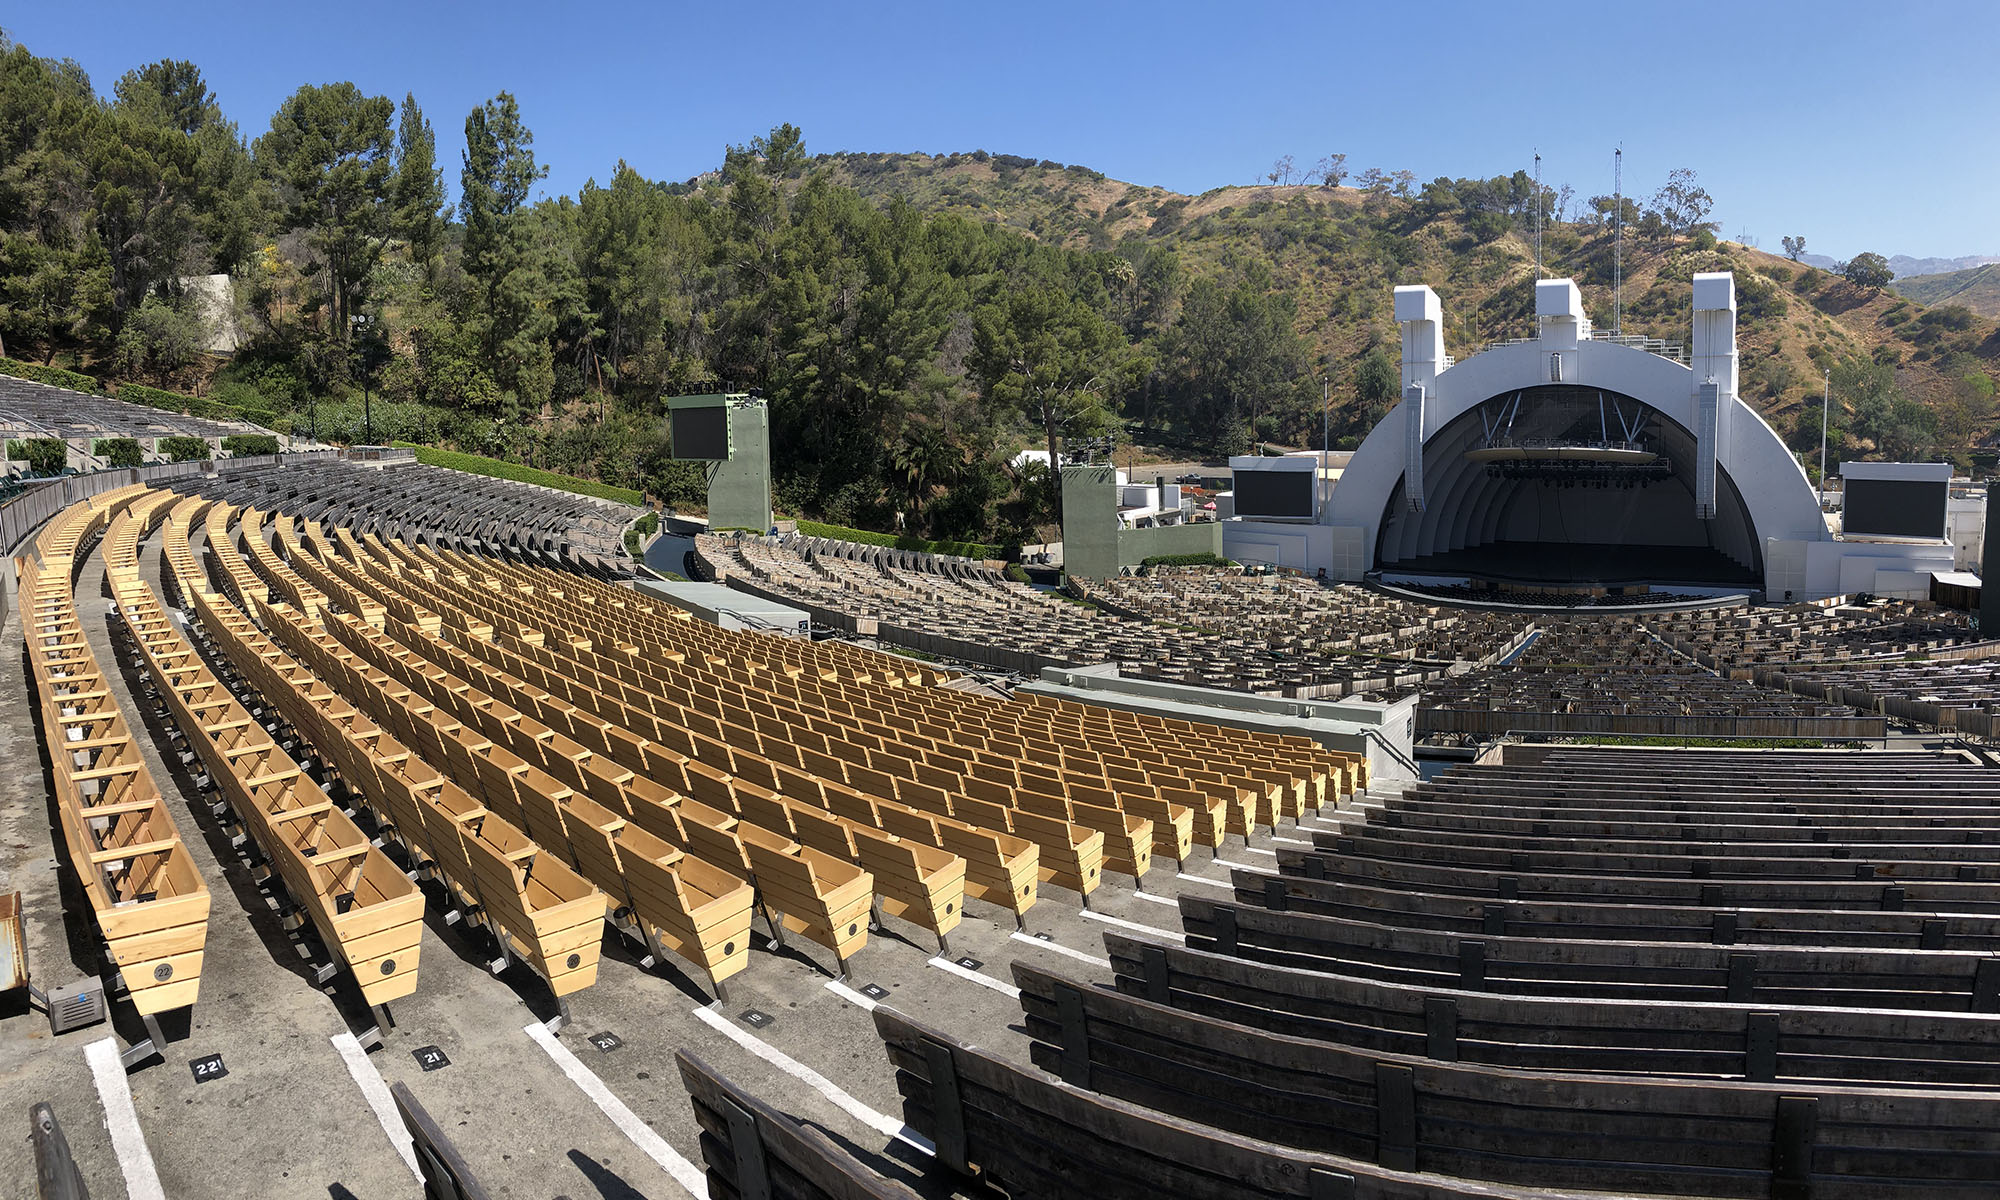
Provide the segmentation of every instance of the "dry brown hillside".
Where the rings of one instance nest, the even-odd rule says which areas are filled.
[[[896,195],[926,211],[954,212],[1006,225],[1060,244],[1136,257],[1155,246],[1173,250],[1188,273],[1268,274],[1269,285],[1296,298],[1298,329],[1324,357],[1338,363],[1395,340],[1390,291],[1396,283],[1430,283],[1445,301],[1448,351],[1461,356],[1491,341],[1532,332],[1533,241],[1516,220],[1497,221],[1435,189],[1407,197],[1346,187],[1292,186],[1223,187],[1195,196],[1118,181],[1086,168],[996,156],[834,155],[821,160],[839,181],[881,201]],[[1844,363],[1891,363],[1901,391],[1935,408],[1970,374],[1989,380],[2000,373],[2000,329],[1993,320],[1961,309],[1933,310],[1893,292],[1859,289],[1830,273],[1731,242],[1700,250],[1692,241],[1651,242],[1628,229],[1625,240],[1624,331],[1684,342],[1689,337],[1691,278],[1698,271],[1731,270],[1737,274],[1744,394],[1788,434],[1809,401],[1815,422],[1824,371]],[[1613,239],[1605,226],[1552,223],[1544,235],[1546,272],[1576,278],[1598,325],[1612,324]]]

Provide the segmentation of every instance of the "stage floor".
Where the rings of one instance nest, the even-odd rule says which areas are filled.
[[[1378,572],[1385,576],[1415,575],[1464,578],[1502,583],[1560,587],[1655,585],[1715,588],[1755,588],[1762,585],[1758,575],[1719,552],[1705,547],[1662,547],[1583,543],[1535,543],[1501,542],[1378,565]]]

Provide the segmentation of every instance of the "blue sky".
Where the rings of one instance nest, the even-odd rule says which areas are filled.
[[[723,148],[789,120],[804,128],[808,150],[990,150],[1086,164],[1117,178],[1190,192],[1258,179],[1276,157],[1346,152],[1350,168],[1410,169],[1420,178],[1493,175],[1527,167],[1539,147],[1546,179],[1586,195],[1610,191],[1612,147],[1624,144],[1628,191],[1648,195],[1672,167],[1691,166],[1714,197],[1725,237],[1746,233],[1774,251],[1782,234],[1803,234],[1816,253],[2000,254],[2000,91],[1994,85],[2000,2],[1933,1],[1645,5],[1056,3],[910,4],[377,3],[43,3],[0,9],[0,27],[41,55],[77,58],[105,93],[123,70],[164,56],[196,61],[245,135],[261,133],[278,103],[301,83],[346,80],[397,98],[413,90],[438,129],[440,156],[454,185],[465,112],[502,88],[516,93],[555,193],[606,178],[621,156],[648,176],[682,179],[717,165]]]

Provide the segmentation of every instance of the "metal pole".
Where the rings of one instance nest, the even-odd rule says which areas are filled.
[[[1330,448],[1330,376],[1322,375],[1323,387],[1323,434],[1322,455],[1320,465],[1320,478],[1315,491],[1317,504],[1323,509],[1325,502],[1325,475],[1328,464],[1328,452]]]
[[[1820,507],[1824,508],[1826,490],[1827,425],[1830,406],[1830,368],[1823,368],[1823,389],[1822,432],[1820,453],[1819,490]]]
[[[1614,158],[1614,314],[1613,335],[1622,335],[1622,146],[1615,151]]]

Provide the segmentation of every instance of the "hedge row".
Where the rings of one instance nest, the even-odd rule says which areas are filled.
[[[95,378],[77,372],[4,358],[0,358],[0,373],[52,386],[90,393],[102,393],[101,386]]]
[[[92,454],[102,459],[107,468],[128,468],[142,465],[144,452],[138,439],[128,437],[98,438],[92,444]]]
[[[413,450],[420,463],[481,475],[542,486],[630,505],[643,503],[643,496],[637,491],[529,467],[516,463],[397,441],[394,446]]]
[[[1167,566],[1172,567],[1231,566],[1235,563],[1211,552],[1202,552],[1149,556],[1144,558],[1141,565],[1145,567]]]
[[[272,434],[241,434],[225,436],[222,440],[222,449],[232,457],[241,456],[276,455],[279,451],[278,439]]]
[[[864,544],[984,560],[1004,558],[1002,547],[988,544],[953,541],[931,541],[908,535],[899,536],[804,520],[797,521],[798,531],[805,535]]]
[[[62,438],[9,439],[6,449],[7,460],[28,462],[30,473],[38,475],[55,475],[61,473],[67,464],[68,445]]]

